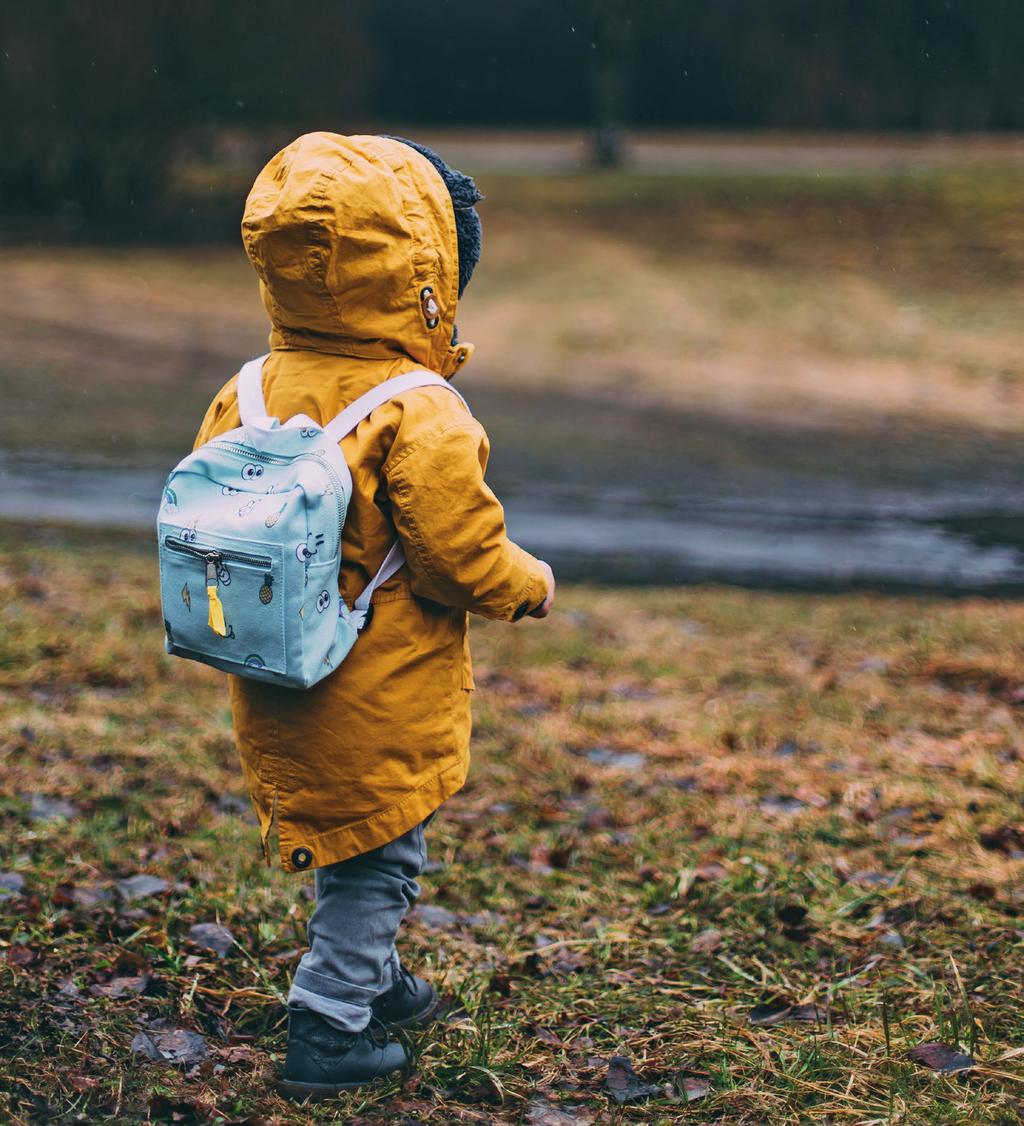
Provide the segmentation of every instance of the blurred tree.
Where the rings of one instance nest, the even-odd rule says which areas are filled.
[[[626,96],[632,23],[630,12],[637,5],[629,0],[593,0],[593,45],[592,82],[594,113],[592,140],[594,161],[600,167],[614,167],[622,162],[622,130],[626,120]]]
[[[367,110],[364,97],[371,54],[358,28],[364,0],[342,4],[324,0],[307,0],[300,12],[286,0],[157,0],[143,5],[126,0],[36,0],[32,5],[5,4],[0,12],[0,205],[6,211],[58,212],[69,229],[81,221],[126,224],[161,198],[167,186],[171,158],[182,142],[202,128],[235,125],[258,127],[301,120],[321,128]]]
[[[226,135],[246,138],[250,164],[285,130],[417,127],[421,125],[568,126],[594,128],[596,154],[603,163],[618,159],[621,126],[946,130],[1024,128],[1024,5],[1018,0],[725,0],[700,4],[669,0],[514,0],[492,5],[473,0],[303,0],[148,0],[34,0],[0,7],[0,210],[58,213],[69,230],[81,222],[128,227],[145,210],[151,219],[185,150],[221,143]]]

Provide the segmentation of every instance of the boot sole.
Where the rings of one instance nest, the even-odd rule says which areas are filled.
[[[281,1096],[299,1103],[324,1101],[335,1097],[343,1093],[358,1090],[374,1083],[381,1079],[393,1076],[393,1071],[361,1081],[336,1084],[308,1084],[285,1080],[278,1081],[276,1088]]]
[[[388,1022],[387,1027],[391,1030],[416,1030],[427,1026],[433,1021],[440,1007],[440,998],[436,991],[433,991],[431,999],[427,1006],[420,1012],[399,1020]]]

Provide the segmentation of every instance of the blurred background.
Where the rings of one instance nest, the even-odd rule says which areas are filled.
[[[1024,9],[1006,0],[722,0],[702,5],[654,0],[352,2],[44,0],[0,11],[0,396],[0,515],[149,527],[163,476],[188,449],[208,400],[245,359],[265,350],[267,328],[237,230],[245,195],[261,165],[301,131],[388,132],[420,139],[479,180],[485,254],[460,309],[460,334],[479,348],[460,383],[494,440],[491,480],[506,499],[512,533],[571,577],[632,582],[722,580],[756,585],[1010,591],[1024,583],[1024,327],[1024,215]]]

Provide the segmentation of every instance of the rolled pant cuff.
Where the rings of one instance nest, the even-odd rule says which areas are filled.
[[[288,1005],[302,1007],[317,1013],[342,1030],[355,1033],[364,1030],[369,1023],[372,1013],[370,1007],[351,1003],[331,998],[293,984],[288,995]]]

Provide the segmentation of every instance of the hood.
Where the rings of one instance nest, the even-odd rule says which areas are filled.
[[[470,357],[471,344],[452,345],[459,281],[456,227],[451,196],[441,176],[426,157],[397,139],[374,136],[346,136],[320,132],[303,135],[276,155],[259,174],[248,197],[242,222],[243,243],[260,279],[261,297],[272,323],[270,347],[310,350],[370,359],[407,358],[448,378]]]

